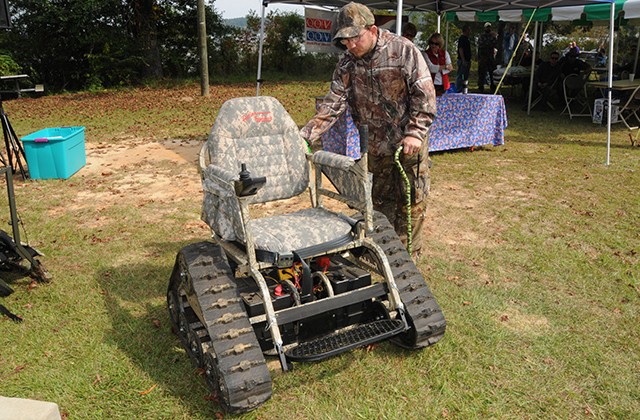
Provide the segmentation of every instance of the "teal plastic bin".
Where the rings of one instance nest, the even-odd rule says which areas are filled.
[[[85,140],[84,131],[86,127],[80,126],[45,128],[22,138],[30,177],[34,179],[67,179],[83,167],[86,163]]]

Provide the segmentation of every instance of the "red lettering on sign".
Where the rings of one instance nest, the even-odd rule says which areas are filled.
[[[266,111],[262,112],[252,112],[247,114],[242,117],[242,121],[245,122],[250,121],[248,120],[253,119],[253,121],[257,123],[266,122],[271,122],[273,118],[272,113],[269,111]]]
[[[332,21],[327,19],[311,18],[306,18],[305,21],[308,28],[318,29],[325,30],[331,30],[332,22]]]

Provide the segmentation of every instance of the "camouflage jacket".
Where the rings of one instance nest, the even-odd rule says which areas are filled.
[[[497,49],[497,39],[495,33],[488,31],[483,31],[480,35],[478,39],[478,57],[486,57],[493,56],[495,47]]]
[[[314,142],[333,125],[349,104],[356,125],[367,124],[369,128],[369,153],[379,156],[391,156],[405,136],[411,136],[421,139],[426,146],[428,130],[436,115],[436,97],[429,70],[420,51],[413,43],[386,30],[379,30],[377,44],[371,52],[359,59],[346,52],[338,63],[334,72],[330,90],[319,107],[317,114],[311,119],[301,131],[301,135],[310,142]]]

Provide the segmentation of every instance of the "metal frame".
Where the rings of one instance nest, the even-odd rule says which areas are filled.
[[[587,83],[586,78],[588,76],[583,76],[576,74],[570,74],[563,79],[563,90],[565,103],[566,105],[561,114],[568,113],[570,118],[582,116],[591,117],[592,115],[587,93],[586,88]],[[581,109],[576,113],[572,112],[571,107],[571,103],[576,103],[581,105]],[[575,83],[575,86],[566,86],[569,80],[569,84],[573,84],[573,79],[580,83]],[[585,109],[588,109],[589,113],[583,113]],[[569,96],[570,92],[574,92],[573,96]]]

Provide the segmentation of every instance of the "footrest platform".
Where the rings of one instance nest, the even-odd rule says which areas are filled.
[[[402,332],[404,328],[404,324],[401,320],[393,319],[384,319],[361,325],[347,330],[334,333],[303,343],[286,351],[285,354],[288,360],[296,362],[310,362],[325,359],[342,353],[358,347],[364,346],[387,339]]]

